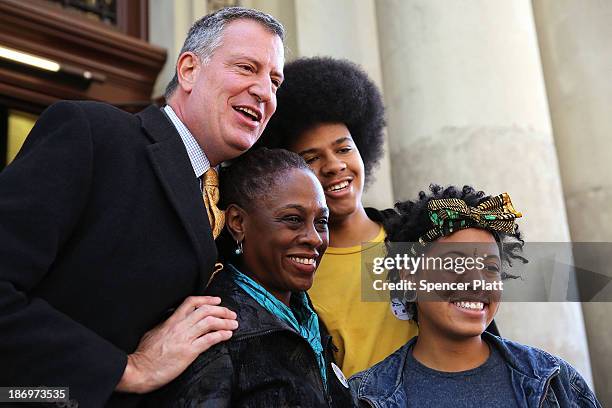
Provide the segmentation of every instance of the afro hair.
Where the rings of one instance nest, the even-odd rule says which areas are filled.
[[[284,66],[285,80],[277,92],[278,106],[257,145],[273,148],[288,148],[302,133],[321,123],[342,123],[347,126],[364,162],[366,182],[382,156],[383,152],[384,105],[379,90],[362,69],[350,61],[321,57],[298,59]]]
[[[271,190],[293,170],[300,169],[311,173],[312,171],[302,157],[295,153],[284,149],[276,149],[260,148],[250,150],[222,168],[219,175],[220,181],[220,197],[219,208],[225,210],[229,204],[236,204],[245,209],[250,209],[261,203],[261,199],[267,197]]]

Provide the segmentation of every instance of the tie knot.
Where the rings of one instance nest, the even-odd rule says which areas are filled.
[[[209,170],[204,173],[203,178],[203,185],[206,187],[217,187],[219,186],[219,182],[218,175],[215,169],[211,167]]]
[[[217,206],[219,199],[219,184],[217,172],[214,168],[210,168],[202,177],[202,190],[204,203],[206,207],[207,213],[213,236],[216,239],[221,232],[224,226],[224,213]]]

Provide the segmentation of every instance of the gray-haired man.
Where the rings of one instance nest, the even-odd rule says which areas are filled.
[[[135,116],[96,102],[60,102],[50,107],[40,118],[16,159],[0,175],[0,340],[0,386],[70,386],[70,397],[84,407],[139,405],[139,395],[155,390],[178,376],[198,355],[220,341],[228,339],[237,326],[235,313],[219,306],[220,299],[198,296],[211,275],[216,258],[216,250],[202,195],[202,176],[221,162],[239,156],[256,142],[276,107],[275,91],[283,80],[283,27],[269,15],[242,8],[228,8],[207,16],[194,24],[178,59],[175,77],[167,88],[167,106],[161,109],[151,106]]]

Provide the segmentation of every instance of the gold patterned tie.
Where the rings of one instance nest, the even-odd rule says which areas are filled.
[[[219,199],[219,182],[217,173],[215,169],[211,167],[203,176],[202,184],[202,190],[204,202],[214,239],[216,239],[221,232],[224,226],[225,218],[224,212],[220,210],[217,206]]]

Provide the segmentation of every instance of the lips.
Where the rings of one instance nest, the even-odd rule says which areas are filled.
[[[332,182],[326,184],[325,188],[325,192],[327,193],[336,194],[348,191],[349,187],[352,182],[352,178],[345,178],[347,179],[340,180],[336,180]]]
[[[304,273],[313,274],[317,267],[317,260],[319,256],[318,254],[294,254],[287,257],[295,268]]]
[[[257,108],[253,106],[243,105],[239,105],[235,106],[232,106],[234,110],[238,112],[248,119],[254,122],[260,122],[262,117],[262,111]]]
[[[482,311],[485,306],[486,305],[482,302],[476,301],[477,302],[460,301],[456,301],[458,302],[453,302],[454,305],[458,307],[463,309],[480,311],[481,309]]]
[[[306,265],[316,265],[316,260],[313,258],[306,258],[296,257],[290,256],[289,258],[295,262]]]
[[[347,187],[348,187],[349,183],[348,181],[343,181],[343,182],[336,184],[333,185],[328,188],[327,191],[333,192],[341,190]]]
[[[456,296],[449,299],[449,303],[460,312],[465,313],[469,315],[481,316],[487,312],[489,306],[490,300],[485,296],[478,296],[460,297]]]

